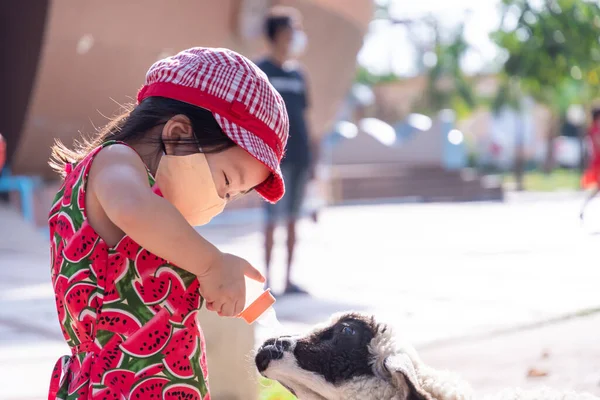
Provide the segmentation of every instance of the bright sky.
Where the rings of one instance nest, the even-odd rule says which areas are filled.
[[[499,0],[389,0],[391,4],[390,14],[396,19],[418,18],[431,14],[445,27],[454,27],[466,17],[468,22],[465,31],[465,38],[475,50],[466,56],[463,65],[464,70],[468,73],[476,72],[499,55],[496,47],[489,39],[489,33],[497,28],[500,21]],[[364,46],[358,56],[359,62],[375,73],[388,73],[391,66],[396,74],[406,76],[414,75],[416,71],[414,66],[416,55],[409,41],[406,28],[401,25],[392,26],[384,21],[376,21],[371,24],[369,32],[365,38]],[[375,0],[379,3],[385,3],[387,0]],[[470,15],[466,15],[466,10],[470,10]]]

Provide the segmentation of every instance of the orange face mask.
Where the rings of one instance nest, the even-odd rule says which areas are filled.
[[[184,217],[192,226],[199,226],[204,225],[211,221],[214,217],[222,212],[227,201],[219,196],[205,155],[200,153],[183,156],[175,156],[163,155],[159,163],[156,175],[156,183],[164,196]]]

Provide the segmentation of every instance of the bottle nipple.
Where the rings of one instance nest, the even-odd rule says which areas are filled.
[[[283,326],[279,321],[277,317],[276,313],[273,307],[268,308],[260,317],[256,319],[256,323],[260,325],[261,327],[265,328],[273,334],[278,334],[283,331]]]

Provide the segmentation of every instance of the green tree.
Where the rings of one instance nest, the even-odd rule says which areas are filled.
[[[453,32],[446,32],[444,36],[450,39],[443,40],[441,31],[435,21],[431,25],[434,31],[435,40],[432,53],[435,57],[436,63],[425,71],[428,78],[428,85],[425,99],[428,107],[433,111],[438,111],[449,108],[454,110],[458,119],[464,118],[476,107],[477,101],[470,80],[465,74],[461,66],[461,61],[470,47],[464,37],[464,22]]]
[[[355,78],[355,82],[360,83],[367,85],[373,85],[390,82],[398,81],[400,78],[396,75],[392,73],[382,74],[375,74],[371,72],[366,68],[360,65],[359,65],[357,69]]]
[[[476,104],[476,98],[468,78],[464,73],[461,67],[461,60],[469,49],[469,45],[464,38],[464,22],[454,30],[442,29],[437,19],[430,15],[419,18],[409,19],[397,19],[390,12],[391,2],[382,0],[375,3],[376,7],[374,19],[387,21],[390,26],[401,25],[406,26],[406,31],[417,56],[415,65],[419,74],[426,75],[428,79],[426,91],[421,101],[415,105],[416,111],[431,114],[447,108],[453,109],[459,119],[468,116]],[[363,67],[359,67],[356,81],[367,84],[375,84],[393,81],[401,78],[393,74],[392,63],[392,57],[390,57],[390,64],[389,73],[380,75],[373,75]],[[390,56],[392,56],[394,51],[394,43],[390,43]]]
[[[548,156],[545,168],[548,172],[553,164],[551,140],[556,136],[570,104],[588,104],[597,94],[600,54],[600,43],[598,39],[598,30],[600,26],[600,8],[596,2],[581,0],[546,0],[542,2],[526,0],[502,0],[503,16],[500,29],[492,34],[492,39],[506,52],[507,58],[503,68],[504,74],[518,84],[521,93],[532,96],[536,101],[546,106],[552,113],[553,119],[548,137]]]

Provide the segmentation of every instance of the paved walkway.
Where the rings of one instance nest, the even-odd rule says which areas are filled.
[[[287,331],[301,330],[325,319],[333,312],[352,309],[373,312],[392,323],[400,333],[423,350],[424,357],[435,366],[447,366],[462,373],[483,391],[530,382],[524,378],[528,368],[539,361],[542,368],[551,367],[550,375],[538,382],[570,386],[600,393],[597,384],[600,379],[599,354],[591,351],[600,328],[599,317],[582,318],[522,332],[521,328],[600,308],[600,269],[595,262],[599,237],[593,234],[596,227],[600,230],[600,207],[589,210],[588,219],[598,222],[581,227],[577,218],[580,199],[568,196],[553,200],[536,197],[514,199],[505,204],[403,205],[362,206],[333,208],[323,212],[318,226],[306,221],[301,226],[295,279],[314,294],[309,298],[283,298],[278,301],[276,310]],[[56,318],[49,278],[46,241],[35,231],[24,226],[13,214],[0,208],[0,399],[31,399],[44,397],[51,367],[58,356],[69,351],[62,342]],[[203,229],[203,233],[223,249],[245,257],[258,266],[263,265],[259,218],[248,217],[244,226],[231,226],[223,217],[217,227]],[[280,283],[284,254],[278,250],[275,255],[275,283]],[[551,348],[548,360],[538,360],[544,346]],[[509,330],[518,331],[489,339],[488,335]],[[577,374],[564,366],[579,365]],[[259,330],[259,338],[270,332]]]
[[[600,327],[600,314],[595,314],[541,327],[535,329],[520,331],[479,340],[474,340],[423,349],[420,353],[425,362],[434,367],[454,371],[469,382],[478,394],[491,394],[509,387],[519,387],[532,389],[541,386],[547,386],[562,390],[586,391],[600,396],[600,350],[599,339]],[[530,376],[536,371],[542,376]]]

